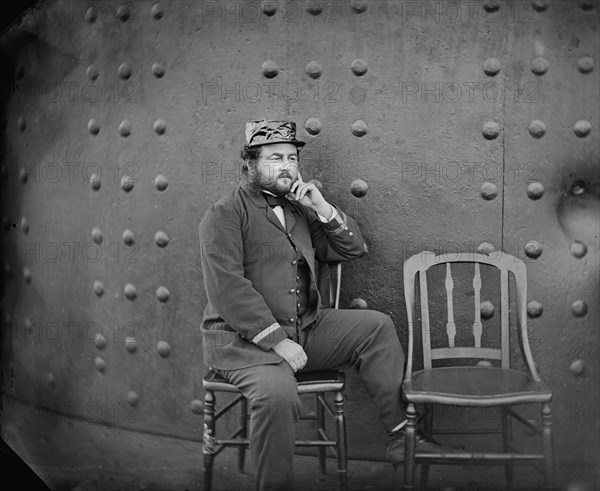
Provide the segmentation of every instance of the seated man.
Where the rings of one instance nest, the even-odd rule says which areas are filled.
[[[365,254],[366,247],[355,221],[325,199],[314,183],[302,181],[299,171],[299,149],[306,144],[297,140],[295,123],[281,121],[254,121],[246,124],[246,144],[242,150],[245,178],[243,184],[211,206],[199,226],[203,278],[208,301],[202,323],[204,362],[240,390],[248,399],[251,412],[250,449],[256,468],[256,489],[292,489],[295,430],[300,404],[294,372],[354,366],[375,404],[382,424],[393,437],[387,455],[395,466],[404,460],[404,408],[401,391],[405,359],[391,317],[377,311],[322,309],[317,287],[315,261],[346,261]],[[432,441],[418,437],[418,451],[448,451]]]

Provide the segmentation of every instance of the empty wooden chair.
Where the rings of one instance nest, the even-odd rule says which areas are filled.
[[[443,255],[425,251],[407,259],[404,264],[404,287],[408,324],[408,356],[403,391],[407,404],[406,450],[404,489],[414,489],[416,464],[421,464],[421,482],[425,488],[429,465],[433,463],[457,464],[486,463],[504,464],[508,488],[512,485],[514,463],[542,463],[545,486],[551,490],[553,485],[553,460],[550,404],[553,392],[541,380],[530,349],[527,324],[527,284],[526,267],[523,261],[500,251],[485,255],[467,252]],[[416,428],[418,419],[416,404],[424,405],[424,424],[426,437],[435,434],[432,415],[433,404],[482,408],[500,408],[501,419],[502,449],[494,452],[456,452],[444,454],[415,453]],[[500,308],[498,336],[486,336],[481,317],[482,293],[482,277],[495,276],[500,281],[496,288]],[[520,453],[513,447],[512,428],[513,420],[541,434],[541,453]],[[539,404],[541,411],[541,425],[534,425],[512,407],[523,404]],[[456,294],[456,283],[459,275],[456,270],[468,270],[469,292],[460,295]],[[519,360],[523,366],[511,366],[511,346],[519,346],[518,357],[513,354],[513,360]],[[420,334],[414,325],[418,317],[415,313],[416,297],[420,305]],[[430,295],[433,287],[432,277],[437,277],[440,281],[435,299]],[[483,433],[476,430],[464,431],[445,430],[445,433]],[[458,309],[459,299],[468,301],[468,309]],[[418,293],[415,297],[415,276],[419,274]],[[464,317],[467,312],[470,321],[458,320],[458,316]],[[420,350],[416,345],[415,338],[421,336]],[[509,272],[514,279],[514,287],[510,283]],[[485,301],[487,314],[491,304]],[[417,359],[422,368],[417,370]],[[467,264],[458,268],[458,262]],[[509,292],[514,294],[511,302]],[[458,343],[469,339],[469,343]]]

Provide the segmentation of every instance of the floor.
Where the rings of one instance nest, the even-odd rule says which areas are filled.
[[[30,411],[27,420],[15,422],[3,418],[1,427],[3,440],[0,446],[0,489],[78,491],[139,491],[202,490],[202,447],[200,442],[141,433],[58,416],[51,418],[39,411],[39,415]],[[432,466],[427,489],[437,491],[492,491],[506,489],[502,466]],[[349,490],[354,491],[373,490],[384,491],[401,489],[403,473],[401,469],[394,471],[389,463],[380,461],[350,460],[348,464],[349,476]],[[337,489],[336,463],[332,459],[328,464],[328,472],[325,476],[319,473],[317,460],[311,456],[297,455],[295,461],[295,491],[316,491]],[[238,474],[236,455],[231,448],[217,457],[212,488],[216,491],[238,491],[253,490],[254,480],[250,464],[245,474]],[[597,491],[597,470],[576,473],[569,471],[569,477],[559,471],[557,490],[572,491]],[[536,470],[522,465],[517,471],[513,491],[533,491],[541,488],[542,478]],[[27,461],[33,472],[23,461]]]

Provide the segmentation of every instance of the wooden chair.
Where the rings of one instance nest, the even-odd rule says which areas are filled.
[[[319,463],[321,473],[326,474],[326,451],[328,447],[337,459],[337,468],[340,490],[347,491],[347,466],[346,429],[344,415],[344,402],[345,376],[343,370],[326,370],[310,372],[300,372],[296,374],[299,395],[314,395],[315,411],[301,415],[301,419],[315,420],[315,440],[296,440],[296,447],[317,447]],[[211,491],[214,459],[226,447],[238,447],[238,472],[244,473],[245,451],[249,447],[248,430],[248,402],[237,388],[209,369],[203,378],[204,400],[204,443],[203,447],[204,461],[203,469],[204,475],[204,491]],[[319,289],[325,306],[339,309],[339,302],[341,278],[341,262],[330,265],[323,264],[319,265]],[[235,408],[238,412],[239,426],[227,439],[219,439],[216,435],[216,421]],[[216,393],[230,393],[237,396],[215,413]],[[334,419],[336,436],[332,441],[326,433],[325,412]],[[332,407],[326,397],[327,393],[333,393],[334,407]]]
[[[466,252],[449,255],[436,255],[432,252],[425,251],[407,259],[404,264],[404,286],[408,323],[408,351],[406,375],[403,384],[403,391],[407,404],[406,454],[405,465],[404,489],[414,489],[416,463],[421,463],[421,487],[426,488],[429,463],[460,464],[481,463],[504,463],[508,489],[513,485],[513,463],[528,463],[543,462],[544,483],[547,489],[553,489],[553,458],[550,403],[553,393],[541,380],[530,350],[527,325],[527,288],[526,267],[522,260],[501,252],[484,255]],[[424,404],[425,435],[440,434],[433,431],[432,405],[446,405],[485,408],[500,408],[502,430],[444,431],[449,434],[484,433],[502,433],[502,452],[462,452],[441,454],[415,453],[417,419],[416,404]],[[482,268],[486,279],[495,275],[500,284],[499,300],[500,304],[499,337],[485,336],[482,344],[483,325],[481,321],[482,283]],[[542,436],[543,453],[518,453],[512,443],[512,421],[518,422]],[[418,272],[419,278],[423,369],[416,371],[413,365],[419,353],[415,353],[415,277]],[[541,404],[541,424],[533,424],[511,408],[523,404]],[[469,310],[456,310],[458,316],[468,315],[469,332],[460,331],[462,322],[454,322],[455,300],[466,297],[474,308],[473,316],[468,314]],[[514,277],[517,333],[509,331],[509,271]],[[469,291],[461,296],[453,293],[457,270],[466,270],[469,278]],[[522,362],[524,370],[511,368],[511,338],[520,349],[520,356],[512,357]],[[430,278],[437,275],[442,284],[436,291],[426,278],[429,270]],[[455,341],[471,338],[470,346],[455,346]],[[443,313],[430,315],[430,305]],[[451,263],[472,263],[459,267],[451,268]],[[433,288],[439,297],[429,298]],[[486,348],[485,344],[500,346]]]

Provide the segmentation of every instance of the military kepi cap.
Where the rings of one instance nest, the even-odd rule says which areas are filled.
[[[259,120],[247,122],[245,130],[246,134],[246,140],[248,147],[255,147],[268,144],[277,143],[290,143],[300,147],[304,147],[305,143],[296,139],[296,125],[294,122],[284,121]]]

